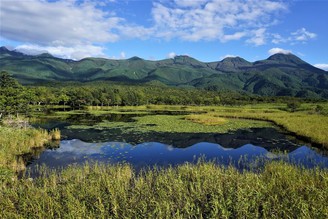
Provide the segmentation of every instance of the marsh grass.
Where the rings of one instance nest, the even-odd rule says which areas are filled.
[[[72,129],[96,129],[101,130],[108,129],[117,128],[121,129],[124,133],[143,133],[152,131],[156,132],[185,133],[225,133],[239,129],[243,129],[259,127],[272,127],[271,123],[260,121],[256,121],[241,119],[222,119],[217,117],[218,119],[210,125],[199,122],[194,122],[184,118],[187,116],[181,115],[145,115],[141,117],[134,117],[135,122],[119,122],[103,121],[94,125],[87,126],[85,125],[72,125],[67,128]],[[219,120],[225,120],[228,122],[218,124]],[[207,122],[210,123],[209,119]]]
[[[308,140],[321,145],[328,149],[328,103],[303,103],[296,112],[287,112],[285,103],[276,103],[274,104],[258,104],[239,106],[191,106],[175,105],[177,106],[161,105],[127,106],[121,107],[97,107],[95,111],[91,106],[88,111],[60,112],[55,114],[64,115],[89,112],[98,115],[109,113],[118,113],[123,112],[137,114],[141,114],[154,111],[170,111],[201,112],[209,112],[203,115],[209,114],[214,118],[223,117],[228,118],[228,123],[216,126],[214,124],[213,127],[219,127],[216,132],[226,132],[230,130],[235,130],[238,126],[233,125],[233,128],[229,129],[228,124],[232,125],[229,118],[247,119],[269,121],[274,123],[297,135],[305,138]],[[150,115],[138,120],[136,125],[121,123],[113,123],[105,121],[95,126],[72,126],[69,128],[90,128],[103,129],[115,127],[117,125],[118,128],[127,128],[131,131],[143,132],[148,130],[153,131],[181,131],[176,127],[179,125],[186,125],[192,127],[190,124],[181,122],[178,117],[154,117],[154,115]],[[192,132],[201,132],[205,129],[205,132],[212,132],[214,131],[197,125],[192,128],[185,129]],[[252,127],[252,121],[248,120],[249,124],[239,124],[239,128],[247,128]],[[263,127],[267,127],[267,123],[262,122]],[[195,121],[202,121],[198,118],[191,124],[195,124]],[[155,123],[154,127],[146,127]],[[206,123],[211,123],[208,119]],[[254,127],[259,127],[257,123]],[[159,124],[163,122],[164,126]],[[170,121],[165,123],[165,120]],[[225,129],[222,127],[228,127]]]
[[[210,113],[206,113],[208,114],[194,114],[188,115],[184,118],[193,122],[205,125],[222,125],[228,122],[229,121],[225,118],[219,117]]]
[[[57,128],[54,129],[49,132],[49,136],[48,139],[51,140],[60,140],[61,138],[61,134],[59,129]]]
[[[137,174],[127,163],[113,166],[98,164],[92,165],[88,164],[78,167],[72,166],[59,172],[43,169],[43,176],[34,179],[26,178],[13,181],[8,179],[0,185],[0,218],[328,218],[327,204],[328,198],[328,172],[321,169],[308,170],[281,162],[267,163],[259,173],[248,171],[241,172],[232,167],[222,167],[212,163],[200,162],[196,164],[185,164],[173,168],[145,170]]]
[[[46,130],[30,128],[17,128],[2,126],[0,126],[0,169],[9,169],[18,172],[25,168],[25,164],[22,155],[30,153],[37,148],[42,148],[48,143],[52,140],[60,140],[60,130],[56,129],[49,132]]]
[[[323,145],[323,147],[328,148],[328,116],[323,115],[319,114],[312,114],[310,111],[296,112],[293,113],[276,109],[275,110],[261,109],[238,108],[234,111],[230,111],[224,108],[217,108],[216,112],[218,116],[223,116],[233,118],[256,119],[260,120],[271,121],[278,125],[295,134],[306,138],[315,143]]]

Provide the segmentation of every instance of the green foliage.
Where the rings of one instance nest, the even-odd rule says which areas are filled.
[[[41,130],[30,128],[16,128],[5,126],[0,126],[0,169],[7,169],[11,170],[18,171],[25,169],[25,162],[22,155],[32,153],[35,149],[39,148],[43,148],[46,143],[54,137],[52,136],[58,137],[58,133],[54,131],[49,135],[46,130]]]
[[[241,172],[231,167],[227,168],[218,166],[213,163],[199,163],[195,165],[185,164],[174,168],[145,170],[138,174],[127,164],[113,166],[99,164],[79,166],[72,166],[59,172],[43,169],[41,177],[35,179],[25,178],[13,181],[9,179],[0,184],[0,218],[6,218],[246,218],[328,218],[327,206],[328,194],[328,172],[320,169],[309,170],[279,162],[268,163],[260,172],[256,173],[247,171]]]
[[[4,71],[3,70],[0,74],[0,87],[1,89],[6,88],[16,88],[20,86],[17,81],[17,80],[14,79],[8,72]]]
[[[28,111],[28,107],[29,99],[28,93],[24,87],[23,87],[13,78],[6,72],[1,72],[0,75],[0,120],[4,115],[11,114],[19,114],[17,113],[22,112],[26,113]]]

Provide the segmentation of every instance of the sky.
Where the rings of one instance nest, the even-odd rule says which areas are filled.
[[[181,0],[105,0],[101,1],[93,0],[0,0],[0,45],[29,54],[39,54],[47,52],[57,57],[79,60],[86,57],[103,57],[113,59],[124,59],[136,56],[150,60],[160,60],[173,57],[177,55],[187,55],[204,62],[218,61],[228,57],[240,56],[249,61],[263,60],[276,53],[292,53],[311,64],[328,71],[328,0]]]

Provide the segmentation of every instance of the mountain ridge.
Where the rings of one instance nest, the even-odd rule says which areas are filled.
[[[266,59],[253,62],[250,62],[240,57],[231,57],[215,62],[202,62],[192,57],[184,55],[172,58],[155,61],[146,60],[135,56],[127,59],[85,58],[77,61],[68,59],[63,59],[55,57],[47,53],[34,56],[25,54],[15,51],[11,51],[4,47],[0,47],[0,71],[4,70],[10,73],[23,84],[33,84],[43,82],[74,81],[84,82],[93,81],[110,81],[132,83],[148,83],[152,81],[157,81],[172,86],[189,86],[213,90],[219,90],[226,89],[242,91],[261,95],[282,96],[293,96],[323,98],[328,98],[328,72],[317,68],[304,61],[298,57],[292,54],[274,54]]]

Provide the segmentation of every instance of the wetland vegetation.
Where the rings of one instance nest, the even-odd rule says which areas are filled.
[[[285,97],[263,97],[219,92],[170,88],[158,88],[150,86],[136,86],[126,90],[126,85],[102,86],[86,85],[82,88],[70,84],[62,87],[23,87],[6,75],[0,87],[0,218],[58,218],[65,217],[80,218],[130,218],[134,217],[179,218],[191,217],[202,218],[242,218],[246,215],[251,218],[327,218],[328,186],[327,158],[328,138],[328,103],[318,100],[308,100]],[[262,162],[261,158],[253,160],[256,164],[241,169],[229,163],[220,163],[220,159],[206,159],[199,156],[206,153],[202,149],[209,147],[208,155],[217,156],[219,149],[228,155],[238,156],[251,149],[268,158]],[[60,163],[65,161],[49,155],[55,153],[65,159],[70,156],[73,161],[67,165],[53,168],[45,163],[41,166],[35,165],[39,161],[55,159]],[[175,163],[170,160],[164,160],[166,165],[157,165],[156,160],[159,156],[182,156],[183,152],[190,155],[187,160]],[[295,162],[288,163],[288,157],[298,159],[304,155],[307,160],[321,162],[322,166]],[[25,163],[39,172],[35,175],[28,171],[17,177],[15,173],[25,168]],[[125,149],[139,151],[139,155],[148,155],[154,162],[147,161],[146,156],[137,159]],[[57,149],[46,150],[48,144],[57,139]],[[141,161],[147,164],[139,168],[134,164]],[[82,163],[73,150],[78,150]],[[110,152],[112,157],[106,157]]]
[[[328,198],[328,174],[326,170],[318,169],[306,169],[280,162],[272,162],[264,166],[262,170],[257,172],[247,171],[241,172],[232,167],[224,168],[213,163],[206,163],[200,162],[196,164],[186,164],[173,168],[146,170],[137,174],[129,164],[111,165],[97,164],[93,165],[87,164],[83,166],[72,166],[61,171],[55,171],[43,170],[43,176],[35,179],[7,180],[0,187],[0,218],[59,218],[63,217],[78,218],[186,218],[194,217],[201,218],[327,218],[328,214],[327,204]]]

